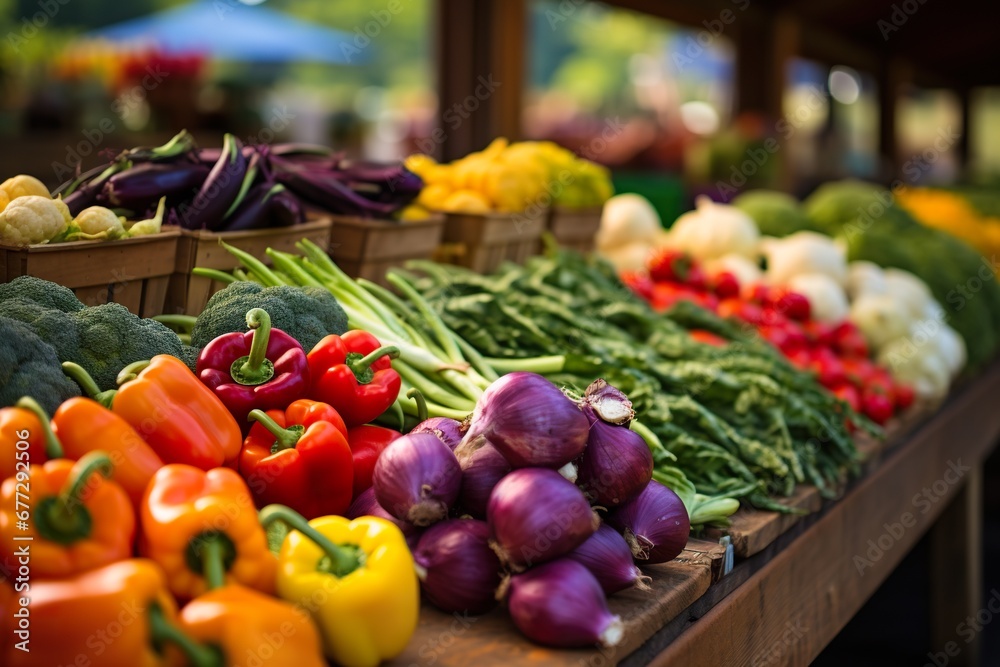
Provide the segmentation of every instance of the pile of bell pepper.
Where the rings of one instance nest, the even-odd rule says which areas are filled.
[[[349,667],[373,666],[402,652],[416,627],[420,595],[413,562],[400,528],[378,517],[343,518],[353,499],[370,486],[375,460],[400,432],[369,424],[393,406],[402,384],[390,361],[399,353],[361,330],[324,338],[308,353],[286,333],[271,327],[267,312],[255,308],[247,314],[248,332],[221,335],[202,350],[194,373],[177,358],[164,355],[122,369],[116,390],[100,392],[82,368],[68,362],[63,368],[88,394],[64,402],[50,418],[30,396],[0,413],[0,665],[192,665],[199,667],[257,664],[321,666],[327,658]],[[27,624],[14,614],[29,597]]]

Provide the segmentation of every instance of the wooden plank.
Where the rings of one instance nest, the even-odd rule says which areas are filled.
[[[96,306],[108,303],[111,292],[110,285],[101,285],[85,287],[80,287],[73,290],[78,300],[87,306]]]
[[[959,629],[968,617],[974,618],[983,607],[982,542],[983,519],[982,487],[983,475],[982,466],[976,466],[969,474],[961,490],[944,511],[930,532],[930,556],[929,575],[930,585],[931,645],[935,653],[943,653],[951,667],[972,667],[980,664],[982,648],[982,633],[975,633],[968,642],[957,634]],[[949,643],[962,650],[956,656]]]
[[[444,228],[444,214],[438,214],[427,220],[400,222],[384,221],[345,216],[332,216],[333,222],[328,253],[337,260],[347,260],[357,262],[369,260],[429,258],[441,241]]]
[[[781,535],[802,519],[802,513],[790,514],[758,510],[751,508],[741,508],[731,518],[731,525],[727,530],[709,529],[706,534],[717,538],[727,533],[731,538],[735,556],[739,558],[746,558],[761,551]],[[822,505],[822,497],[816,487],[807,485],[798,486],[790,498],[776,498],[789,507],[808,513],[817,512]]]
[[[152,317],[166,313],[165,309],[167,292],[171,280],[171,276],[164,276],[162,277],[149,278],[144,281],[142,297],[142,302],[139,314],[143,317]]]
[[[645,592],[630,590],[615,595],[609,601],[610,611],[621,616],[625,627],[625,638],[617,648],[600,650],[594,649],[564,650],[546,648],[530,642],[516,630],[505,609],[501,608],[482,616],[443,613],[425,605],[421,612],[419,625],[405,652],[388,664],[400,666],[435,663],[444,667],[533,665],[571,666],[613,664],[640,646],[647,636],[680,613],[708,590],[712,579],[712,568],[718,566],[724,550],[721,546],[691,539],[687,548],[674,562],[643,568],[651,578],[652,590]]]
[[[125,307],[131,312],[136,315],[140,314],[142,304],[143,288],[143,281],[136,281],[134,280],[112,285],[112,300],[117,303]]]
[[[884,464],[854,487],[841,501],[833,504],[808,529],[733,592],[684,631],[651,665],[738,665],[767,664],[805,665],[812,661],[882,583],[958,493],[969,472],[993,450],[1000,435],[1000,411],[993,409],[1000,386],[1000,363],[955,397],[904,444],[886,456]]]

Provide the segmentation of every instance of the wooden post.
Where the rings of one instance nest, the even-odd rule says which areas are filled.
[[[517,139],[521,137],[521,113],[527,25],[525,0],[437,0],[436,21],[437,30],[438,114],[437,130],[432,134],[433,154],[438,158],[451,160],[481,149],[497,135]]]
[[[964,85],[955,90],[960,106],[961,130],[961,134],[956,148],[960,163],[963,173],[969,169],[972,158],[970,146],[972,145],[971,136],[972,132],[971,123],[971,106],[972,92],[970,86]]]
[[[982,642],[981,632],[975,631],[977,612],[983,608],[984,592],[982,574],[982,467],[980,463],[970,471],[963,487],[937,520],[929,533],[930,551],[930,594],[931,652],[948,655],[950,667],[974,667],[980,664]],[[974,622],[966,621],[971,616]]]
[[[884,162],[884,170],[891,179],[897,177],[899,159],[898,132],[896,121],[897,115],[897,103],[902,89],[913,81],[912,69],[908,64],[896,57],[891,57],[885,63],[878,73],[879,99],[879,153]]]

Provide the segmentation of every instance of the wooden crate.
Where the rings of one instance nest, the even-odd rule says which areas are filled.
[[[333,223],[328,253],[341,269],[353,278],[363,278],[386,286],[385,274],[391,268],[402,266],[409,259],[430,259],[441,242],[445,221],[444,214],[436,214],[425,220],[401,222],[379,220],[348,216],[332,216]]]
[[[548,221],[548,230],[553,235],[560,246],[586,253],[594,250],[595,238],[600,226],[603,207],[573,208],[556,206],[550,209]]]
[[[64,243],[37,245],[21,248],[0,246],[0,281],[6,282],[23,275],[29,275],[51,281],[70,288],[85,305],[94,306],[112,302],[121,304],[137,315],[147,317],[162,314],[180,236],[179,232],[167,229],[158,234],[114,241],[80,241]]]
[[[224,284],[205,277],[191,275],[191,270],[197,267],[230,271],[240,266],[240,262],[219,244],[220,240],[249,253],[267,264],[272,264],[266,253],[267,247],[284,252],[298,252],[294,244],[306,237],[324,249],[329,244],[331,223],[330,218],[321,218],[297,225],[269,229],[233,232],[213,232],[202,230],[194,231],[184,230],[180,232],[175,264],[172,269],[164,313],[198,315],[203,309],[211,295],[223,288]]]
[[[546,208],[535,213],[509,214],[447,214],[441,251],[437,255],[440,260],[465,266],[481,273],[492,273],[505,261],[523,263],[528,257],[537,254],[541,236],[546,227],[548,212]]]

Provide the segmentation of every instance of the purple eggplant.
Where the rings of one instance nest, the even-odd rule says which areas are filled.
[[[237,209],[225,220],[224,231],[242,231],[275,227],[284,227],[303,222],[304,214],[299,200],[281,184],[269,183],[261,183],[250,189]]]
[[[181,225],[188,229],[206,229],[217,232],[223,226],[225,214],[240,192],[248,166],[248,162],[241,143],[235,136],[227,133],[224,138],[222,153],[191,203],[180,210]]]
[[[156,203],[161,197],[166,196],[171,204],[184,199],[202,185],[209,173],[207,168],[202,165],[188,162],[170,164],[158,163],[144,163],[119,172],[109,178],[97,198],[99,202],[116,207],[122,207],[136,211],[143,210]]]
[[[400,208],[398,205],[373,201],[357,193],[344,183],[338,180],[331,172],[298,168],[289,168],[286,164],[275,172],[276,179],[301,198],[332,213],[346,215],[355,215],[363,217],[387,217]]]

